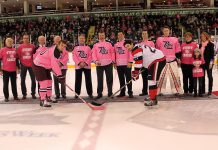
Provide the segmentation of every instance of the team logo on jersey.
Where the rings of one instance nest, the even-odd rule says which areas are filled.
[[[117,50],[118,54],[124,54],[124,49],[123,51],[122,47],[117,47]]]
[[[164,43],[164,47],[167,49],[173,49],[173,44],[169,41],[163,41]]]
[[[108,50],[105,49],[105,47],[99,47],[100,51],[98,51],[102,54],[108,54]]]
[[[79,52],[79,57],[83,58],[87,58],[87,54],[83,51],[82,50],[77,52]]]

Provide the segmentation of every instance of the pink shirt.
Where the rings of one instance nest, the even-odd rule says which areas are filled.
[[[156,44],[156,48],[162,51],[166,57],[166,61],[168,62],[172,61],[176,59],[176,55],[174,54],[181,52],[181,49],[180,44],[178,40],[178,38],[174,37],[159,37],[157,40]]]
[[[143,41],[139,44],[140,46],[145,45],[155,48],[155,45],[153,41],[151,41],[145,40],[147,41]]]
[[[193,75],[193,77],[203,77],[204,75],[204,71],[202,67],[194,67],[192,71]],[[195,64],[201,65],[205,63],[202,57],[202,59],[196,59],[192,58],[192,63]]]
[[[132,63],[133,61],[133,57],[130,51],[125,48],[123,44],[124,44],[124,40],[119,42],[118,42],[114,45],[115,53],[115,61],[117,66],[124,66],[128,64],[129,62]]]
[[[31,44],[21,44],[18,48],[17,50],[18,56],[21,62],[21,64],[27,67],[31,67],[32,66],[33,58],[33,51],[35,48],[35,46]]]
[[[73,54],[73,61],[74,59],[76,69],[80,69],[79,63],[80,64],[82,62],[86,63],[88,65],[83,68],[89,69],[91,68],[92,54],[91,48],[89,46],[83,45],[85,46],[76,46],[73,51],[72,56]]]
[[[194,52],[194,51],[197,47],[197,43],[193,42],[192,42],[188,44],[187,43],[183,43],[181,46],[181,63],[184,64],[191,64],[193,63],[192,60]]]
[[[12,72],[16,71],[16,62],[17,56],[16,49],[12,48],[5,47],[1,49],[0,52],[0,59],[1,59],[3,64],[2,66],[2,70],[10,72]]]
[[[105,41],[101,41],[97,43],[96,43],[93,48],[92,51],[92,58],[95,63],[97,61],[101,63],[101,66],[105,66],[110,64],[114,62],[115,62],[115,55],[113,45],[112,47],[111,43]]]
[[[49,48],[44,51],[39,53],[34,60],[35,61],[33,61],[36,66],[40,66],[46,69],[52,69],[56,76],[58,76],[62,75],[61,71],[60,58],[59,59],[54,56],[54,53],[55,47],[50,47],[52,48]]]

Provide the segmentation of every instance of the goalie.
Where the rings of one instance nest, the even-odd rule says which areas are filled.
[[[148,69],[149,90],[149,98],[146,98],[145,101],[144,105],[146,106],[150,106],[157,105],[158,102],[156,97],[157,95],[157,82],[159,82],[160,76],[162,71],[166,64],[166,59],[163,53],[159,50],[146,45],[141,45],[141,46],[137,44],[136,45],[130,40],[125,40],[124,44],[125,48],[126,48],[131,51],[135,62],[134,71],[132,71],[132,78],[133,80],[137,80],[139,78],[139,74],[144,71],[142,69],[143,67]]]

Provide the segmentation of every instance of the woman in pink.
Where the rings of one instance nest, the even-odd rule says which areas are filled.
[[[208,95],[211,95],[213,84],[213,77],[212,72],[213,68],[214,56],[215,52],[214,51],[214,44],[210,41],[210,37],[206,32],[202,32],[201,35],[201,43],[199,44],[199,48],[201,49],[203,60],[204,58],[205,63],[203,67],[205,73],[207,73],[208,79],[208,84],[209,82],[208,89]],[[202,91],[204,95],[205,93],[205,76],[202,81],[203,82],[202,87]]]
[[[193,77],[192,73],[193,65],[192,61],[193,57],[194,51],[197,47],[197,43],[192,41],[192,33],[188,32],[183,36],[185,37],[185,41],[181,46],[181,66],[183,77],[183,85],[184,95],[191,94],[193,93]]]
[[[198,96],[201,97],[202,97],[202,82],[204,75],[204,71],[202,66],[204,63],[204,59],[202,57],[200,49],[196,48],[194,51],[194,55],[192,60],[193,64],[194,68],[193,66],[192,72],[193,76],[194,90],[194,97],[197,97],[197,84],[198,86]]]
[[[12,48],[13,41],[11,38],[7,38],[5,42],[6,46],[0,50],[0,72],[4,73],[3,74],[3,91],[5,99],[5,102],[8,102],[9,94],[8,83],[9,85],[9,79],[11,80],[11,84],[13,96],[14,96],[14,100],[18,100],[17,87],[16,80],[17,72],[16,72],[19,67],[18,61],[17,60],[17,56],[16,49]],[[3,63],[1,66],[1,62]]]

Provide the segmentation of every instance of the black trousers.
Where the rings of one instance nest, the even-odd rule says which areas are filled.
[[[113,78],[113,64],[108,64],[110,65],[102,66],[98,66],[96,67],[97,73],[97,79],[98,83],[97,88],[97,93],[98,95],[102,95],[103,89],[103,74],[105,71],[106,77],[107,86],[108,90],[108,94],[109,96],[112,95]]]
[[[59,82],[57,77],[55,76],[53,76],[54,80],[55,95],[58,96],[60,96]],[[62,96],[66,96],[66,88],[65,84],[61,84],[61,94]],[[62,75],[66,76],[67,70],[68,69],[62,69],[61,72],[62,70]],[[65,79],[66,81],[66,78]]]
[[[183,87],[184,93],[192,93],[193,91],[193,75],[192,73],[193,65],[185,64],[181,64],[181,67],[183,75]]]
[[[202,81],[204,77],[193,77],[194,93],[195,94],[197,94],[197,84],[198,86],[198,93],[199,95],[203,94],[202,91]]]
[[[209,68],[209,64],[205,64],[203,67],[205,76],[207,72],[208,80],[208,85],[209,83],[208,88],[208,92],[212,92],[213,82],[213,75],[212,74],[213,66],[210,70]],[[205,91],[205,77],[204,75],[202,82],[203,82],[202,87],[202,92],[204,95]]]
[[[142,68],[142,70],[146,70],[141,73],[141,74],[143,82],[143,84],[142,93],[147,94],[148,92],[147,93],[148,89],[148,72],[147,68]]]
[[[9,78],[11,82],[12,92],[15,99],[18,95],[17,92],[17,88],[16,79],[17,81],[16,76],[16,71],[13,72],[3,71],[3,90],[4,96],[7,100],[9,97],[9,88],[8,90]]]
[[[88,95],[92,95],[93,93],[92,84],[91,73],[91,69],[87,69],[84,68],[80,69],[76,69],[75,82],[75,91],[79,96],[81,91],[82,78],[82,74],[84,71],[85,79],[87,93]]]
[[[36,84],[35,75],[34,75],[32,67],[27,67],[21,64],[21,74],[20,72],[21,80],[21,85],[22,95],[25,96],[27,95],[26,80],[26,76],[28,70],[31,80],[31,94],[34,95],[36,91]]]
[[[117,70],[120,83],[120,88],[124,86],[125,84],[131,80],[131,68],[129,68],[125,65],[126,66],[117,66]],[[128,94],[131,95],[133,94],[132,89],[132,81],[131,83],[127,85],[128,89]],[[123,88],[120,93],[121,95],[125,95],[126,88]]]

